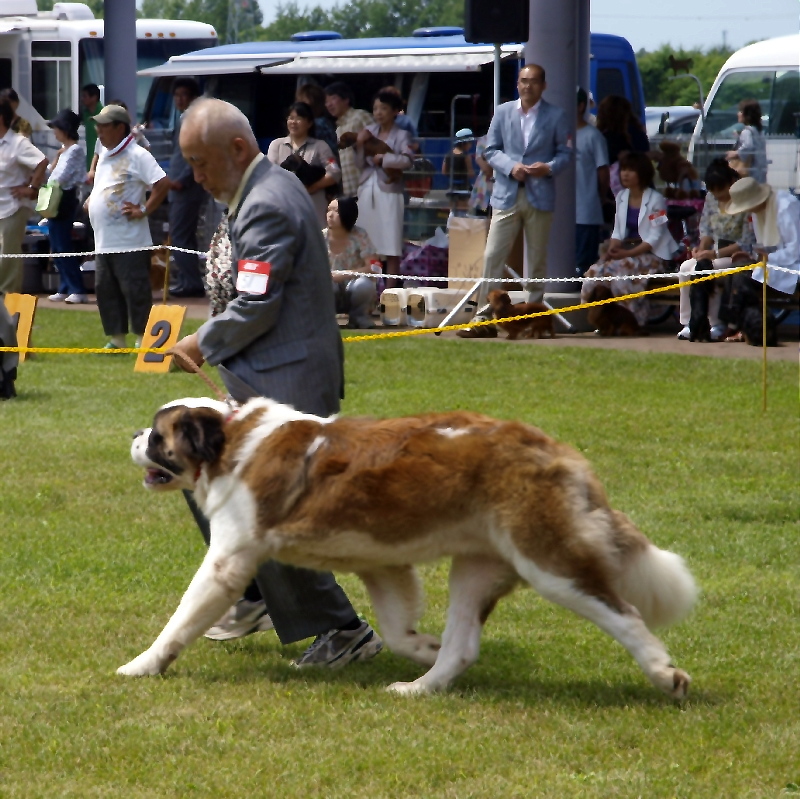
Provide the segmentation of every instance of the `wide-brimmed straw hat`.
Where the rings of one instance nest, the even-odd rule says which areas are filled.
[[[723,211],[728,214],[736,214],[752,210],[766,201],[772,192],[768,185],[758,183],[753,177],[746,177],[738,180],[730,186],[730,201],[724,204]]]

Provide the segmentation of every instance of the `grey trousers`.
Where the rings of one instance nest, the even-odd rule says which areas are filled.
[[[339,628],[352,621],[357,615],[348,598],[331,574],[293,567],[270,560],[260,566],[256,576],[256,581],[280,641],[285,645]],[[207,545],[210,543],[210,527],[209,522],[197,505],[191,492],[184,491],[185,498]]]
[[[200,214],[207,202],[208,196],[201,186],[196,186],[181,192],[169,192],[169,228],[171,245],[188,249],[198,250],[197,230]],[[172,252],[176,273],[173,281],[183,289],[195,291],[203,291],[203,283],[198,256],[186,253]]]
[[[149,274],[151,255],[149,251],[122,253],[99,253],[96,257],[95,290],[99,313],[105,334],[109,336],[126,334],[131,329],[138,337],[144,334],[152,303],[152,291]]]
[[[503,278],[506,260],[521,229],[525,231],[525,246],[530,278],[545,278],[547,270],[547,248],[553,212],[539,210],[529,204],[524,186],[520,186],[514,207],[506,210],[493,210],[486,246],[483,278]],[[485,281],[479,290],[476,304],[479,309],[485,305],[488,292],[494,288],[502,288],[503,284],[492,284]],[[540,302],[544,295],[544,283],[532,283],[529,292],[529,302]]]

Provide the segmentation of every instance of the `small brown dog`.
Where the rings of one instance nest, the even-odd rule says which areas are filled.
[[[506,322],[498,321],[498,325],[505,331],[509,340],[514,340],[520,337],[535,338],[537,339],[548,333],[551,338],[555,337],[552,315],[543,316]],[[536,302],[512,304],[508,291],[494,290],[489,293],[487,298],[495,318],[501,320],[505,318],[540,312],[549,310],[545,304]]]
[[[590,308],[588,312],[588,323],[597,330],[601,336],[607,337],[616,336],[635,336],[643,333],[633,313],[619,303],[608,303],[610,304]],[[600,284],[595,287],[589,296],[588,301],[593,302],[612,298],[613,294],[609,286],[605,284]]]
[[[394,152],[385,142],[374,136],[373,136],[364,143],[364,152],[366,156],[373,157],[379,154],[390,154]],[[358,134],[354,132],[344,132],[338,141],[338,149],[341,150],[355,146]],[[395,168],[383,168],[389,183],[393,183],[402,179],[403,175],[403,170]]]

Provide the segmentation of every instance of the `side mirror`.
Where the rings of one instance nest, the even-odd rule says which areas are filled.
[[[663,135],[668,132],[668,125],[670,116],[668,110],[662,114],[658,129],[658,134]]]

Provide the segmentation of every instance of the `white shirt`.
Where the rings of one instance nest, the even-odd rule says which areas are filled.
[[[525,113],[522,109],[521,99],[517,99],[517,107],[520,119],[523,141],[526,147],[531,139],[540,108],[541,99]]]
[[[0,140],[0,219],[5,219],[10,217],[22,207],[35,208],[36,199],[31,200],[27,199],[19,200],[13,197],[10,189],[15,186],[25,186],[29,185],[32,173],[45,157],[27,138],[9,129]]]
[[[96,250],[102,252],[115,252],[153,245],[147,218],[133,220],[122,214],[123,202],[130,202],[137,206],[145,204],[146,190],[166,175],[153,156],[128,137],[119,147],[111,151],[105,150],[99,156],[93,189],[89,199],[89,216],[95,235]]]
[[[769,270],[767,282],[769,286],[784,293],[791,294],[795,291],[798,279],[798,270],[800,270],[800,202],[789,191],[777,190],[777,223],[781,241],[777,250],[767,256],[767,265],[786,267],[795,271],[789,272]],[[753,212],[752,217],[753,226],[757,241],[761,239],[757,215]],[[753,279],[763,283],[763,270],[759,268],[752,272]]]
[[[587,125],[576,130],[576,223],[583,225],[603,225],[602,203],[599,194],[597,169],[609,164],[607,145],[604,135],[591,125]]]
[[[86,174],[85,164],[86,160],[85,153],[81,144],[77,143],[67,148],[59,157],[58,162],[54,168],[50,168],[49,180],[57,181],[64,190],[72,189],[84,181]]]

